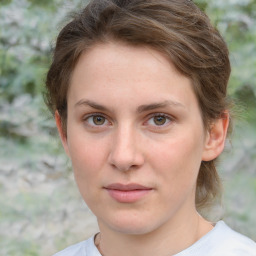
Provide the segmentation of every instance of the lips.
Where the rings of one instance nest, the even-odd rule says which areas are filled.
[[[146,195],[152,191],[152,188],[148,187],[138,184],[133,183],[127,184],[114,183],[109,185],[105,187],[104,188],[113,199],[121,203],[132,203],[140,200],[146,196]]]

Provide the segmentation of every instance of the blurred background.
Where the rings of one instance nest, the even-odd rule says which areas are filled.
[[[71,165],[63,151],[56,131],[54,121],[44,104],[42,96],[44,85],[45,76],[51,60],[51,51],[58,32],[69,19],[66,15],[84,6],[87,1],[75,0],[0,0],[0,255],[6,256],[19,255],[33,256],[42,255],[51,255],[55,252],[71,244],[85,239],[98,230],[95,219],[80,197],[73,180]],[[232,75],[230,80],[229,91],[230,95],[240,103],[239,116],[235,121],[232,143],[228,142],[225,152],[219,161],[219,170],[221,174],[224,186],[223,206],[215,208],[209,216],[213,219],[222,218],[232,227],[238,231],[256,240],[256,54],[256,0],[197,0],[198,5],[205,10],[226,40],[229,46],[232,65]]]

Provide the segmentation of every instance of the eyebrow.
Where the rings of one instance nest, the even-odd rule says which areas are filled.
[[[185,106],[179,102],[178,102],[171,100],[167,100],[162,102],[149,104],[142,105],[137,108],[137,110],[139,113],[148,111],[160,108],[165,108],[170,106],[175,107],[180,107],[185,108]]]
[[[108,110],[107,107],[104,106],[92,101],[83,99],[79,101],[75,104],[75,107],[84,106],[90,106],[92,108],[97,109],[102,111],[106,111]]]
[[[178,102],[171,100],[164,100],[166,101],[156,103],[141,105],[137,108],[137,112],[140,113],[156,109],[161,108],[170,107],[168,106],[176,107],[180,107],[185,108],[185,106],[179,102]],[[89,106],[92,108],[102,111],[108,111],[110,110],[106,107],[90,100],[82,99],[76,103],[75,106],[75,107],[84,106]]]

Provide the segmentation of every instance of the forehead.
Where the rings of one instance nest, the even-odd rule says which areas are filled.
[[[117,95],[122,98],[128,97],[133,95],[134,99],[141,95],[141,100],[146,100],[149,96],[157,99],[155,100],[166,100],[166,94],[170,97],[177,97],[182,101],[190,101],[186,98],[192,97],[194,101],[195,94],[193,93],[191,80],[178,72],[170,60],[162,53],[152,48],[145,46],[133,46],[115,42],[100,44],[95,45],[81,56],[74,70],[71,81],[69,96],[68,98],[74,98],[78,101],[83,95],[97,98],[98,95],[103,100],[109,100],[113,98]]]
[[[123,42],[116,41],[112,41],[107,43],[99,43],[94,45],[82,54],[76,66],[86,65],[89,67],[94,66],[94,68],[99,67],[103,64],[110,70],[119,70],[120,72],[123,66],[130,67],[134,67],[139,68],[138,71],[149,70],[149,68],[156,71],[160,68],[163,69],[175,69],[177,75],[181,75],[177,70],[169,58],[159,51],[150,46],[144,45],[138,45],[134,46]]]

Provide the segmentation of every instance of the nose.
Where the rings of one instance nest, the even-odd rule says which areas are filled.
[[[142,166],[144,162],[144,158],[140,143],[138,134],[132,129],[128,127],[124,127],[117,129],[113,137],[114,137],[111,146],[111,150],[109,156],[109,162],[111,166],[121,171],[128,171],[133,169],[137,169],[141,166]]]

